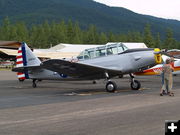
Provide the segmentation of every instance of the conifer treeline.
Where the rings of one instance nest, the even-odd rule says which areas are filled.
[[[62,21],[58,23],[56,22],[48,23],[47,21],[42,24],[37,25],[33,25],[29,27],[22,22],[18,22],[12,25],[8,18],[4,18],[2,25],[0,27],[0,40],[17,41],[21,41],[26,42],[35,48],[48,48],[52,46],[56,45],[60,43],[83,44],[105,44],[108,42],[143,42],[149,47],[155,47],[171,49],[174,48],[180,49],[180,42],[174,39],[173,36],[173,31],[169,28],[167,28],[166,33],[166,37],[162,41],[160,34],[158,33],[155,35],[152,34],[150,25],[148,23],[145,27],[143,32],[134,31],[130,31],[125,34],[115,34],[111,32],[98,32],[96,27],[93,25],[88,25],[90,26],[86,29],[82,29],[77,22],[73,23],[70,19],[67,23],[63,21]]]

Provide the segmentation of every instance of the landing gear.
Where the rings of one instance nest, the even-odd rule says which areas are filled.
[[[33,79],[33,82],[32,87],[35,88],[37,87],[36,80],[37,82],[37,79]]]
[[[134,90],[139,90],[141,86],[140,82],[136,80],[135,79],[132,83],[131,81],[131,89]]]
[[[117,88],[117,86],[115,82],[109,80],[106,84],[106,90],[107,92],[111,92],[112,93],[113,91],[114,93]]]
[[[117,77],[122,78],[123,78],[123,74],[122,74]]]
[[[25,79],[19,79],[18,78],[19,82],[24,82]]]
[[[105,72],[106,80],[107,80],[106,85],[106,90],[107,92],[111,92],[112,93],[113,91],[114,93],[117,88],[117,86],[115,82],[110,80],[110,78],[107,72]]]
[[[96,80],[92,80],[94,81],[91,83],[96,84],[97,83]]]
[[[111,81],[109,76],[107,72],[105,72],[105,76],[107,81],[106,86],[106,91],[109,92],[115,92],[115,91],[117,88],[117,86],[115,82]],[[129,74],[131,79],[131,81],[130,85],[132,90],[139,90],[141,86],[140,82],[134,79],[134,76],[131,74]]]
[[[141,87],[141,85],[139,81],[135,80],[134,81],[134,76],[131,74],[130,73],[131,81],[130,85],[132,90],[139,90]]]

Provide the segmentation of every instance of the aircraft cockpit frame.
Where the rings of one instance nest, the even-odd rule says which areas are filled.
[[[111,44],[98,47],[87,49],[86,49],[82,52],[81,52],[79,56],[76,57],[80,60],[84,60],[96,58],[110,55],[116,55],[125,51],[128,49],[126,46],[121,43],[113,43],[115,44]]]

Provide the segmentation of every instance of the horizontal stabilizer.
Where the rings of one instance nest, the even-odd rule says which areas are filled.
[[[41,66],[25,66],[21,67],[16,67],[11,70],[14,72],[22,72],[23,74],[23,72],[35,70],[42,69]]]

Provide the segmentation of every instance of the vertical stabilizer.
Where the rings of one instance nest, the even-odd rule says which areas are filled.
[[[23,42],[20,47],[19,47],[17,56],[16,57],[16,67],[18,68],[22,67],[35,66],[39,66],[41,62],[38,57],[33,54],[32,50],[28,47],[26,43]],[[18,79],[21,80],[27,79],[29,78],[28,71],[29,70],[26,70],[22,73],[18,72],[17,75],[18,75]]]
[[[22,54],[23,62],[23,66],[39,66],[41,62],[37,56],[34,55],[36,54],[33,54],[32,50],[28,47],[26,43],[22,43],[21,50],[22,48]]]

